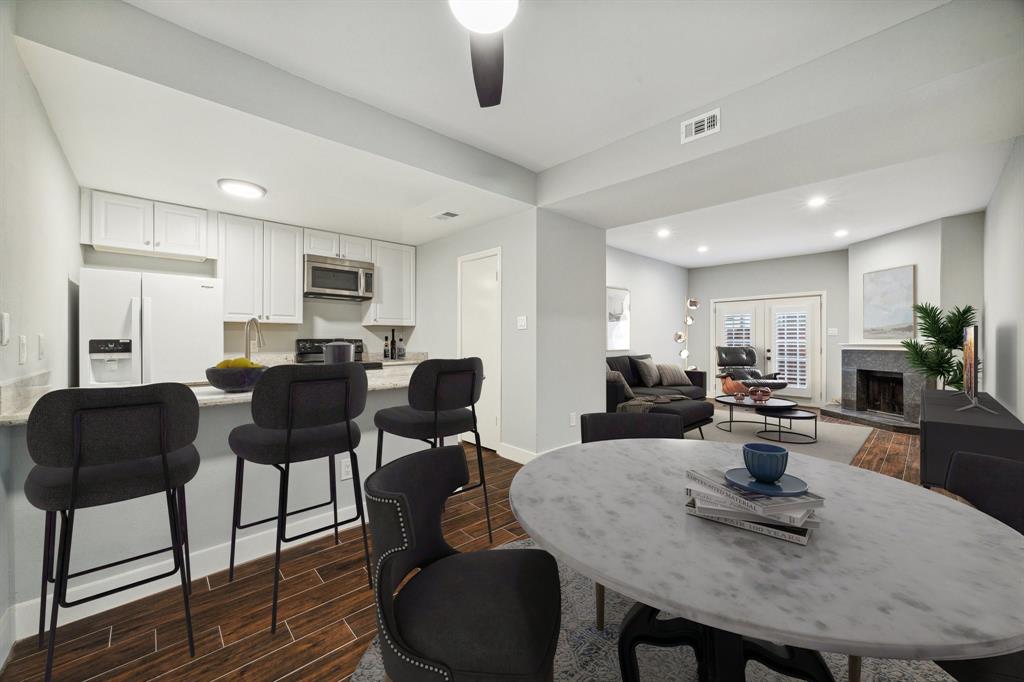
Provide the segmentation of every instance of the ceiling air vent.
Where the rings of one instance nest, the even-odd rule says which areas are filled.
[[[455,218],[459,216],[459,214],[454,212],[449,211],[445,211],[434,215],[431,217],[437,220],[449,220]]]
[[[686,120],[681,123],[681,144],[685,144],[706,136],[719,132],[720,128],[720,108],[715,109],[699,116]]]

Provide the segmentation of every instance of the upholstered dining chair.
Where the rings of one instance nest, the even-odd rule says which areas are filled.
[[[660,438],[683,438],[683,422],[681,417],[677,415],[652,413],[589,413],[581,415],[581,439],[583,443],[623,439]],[[605,625],[605,589],[603,585],[595,582],[595,598],[596,622],[598,629],[603,630]]]
[[[990,455],[967,452],[955,452],[951,458],[944,486],[946,490],[963,498],[980,510],[1024,534],[1024,469],[1024,462]],[[989,658],[952,661],[935,661],[941,668],[961,682],[1024,682],[1024,651],[1011,654]]]
[[[358,462],[356,451],[362,434],[354,421],[365,409],[368,388],[365,368],[358,362],[322,365],[282,365],[269,368],[259,379],[252,396],[253,423],[235,427],[229,435],[229,446],[236,455],[236,464],[228,581],[233,581],[236,536],[237,530],[271,522],[276,522],[275,566],[271,616],[271,632],[276,632],[280,575],[281,544],[333,529],[335,545],[339,543],[338,528],[358,519],[362,526],[367,581],[371,580],[369,553]],[[244,467],[246,462],[273,467],[279,472],[278,506],[276,516],[242,523]],[[289,511],[289,477],[294,463],[327,459],[329,499],[324,502]],[[356,509],[353,517],[343,520],[338,520],[335,454],[348,452],[352,473],[352,483]],[[290,536],[286,534],[287,517],[329,505],[333,507],[333,523]]]
[[[45,394],[34,406],[27,422],[27,447],[35,464],[27,476],[24,489],[28,502],[45,513],[44,542],[38,642],[39,649],[43,647],[48,583],[54,585],[45,673],[46,682],[52,677],[59,607],[71,607],[180,573],[189,654],[195,655],[189,596],[190,586],[184,488],[199,470],[200,456],[193,444],[198,432],[199,410],[195,394],[187,386],[175,383],[160,383],[134,387],[61,389]],[[118,503],[156,494],[164,495],[168,517],[170,546],[86,569],[70,572],[74,523],[77,510]],[[171,568],[158,574],[70,601],[67,597],[69,580],[170,551],[173,560]],[[54,545],[58,513],[62,517],[56,558]]]
[[[460,553],[447,544],[442,532],[442,507],[450,495],[469,480],[465,453],[460,445],[415,452],[388,463],[367,478],[365,486],[374,557],[374,589],[381,650],[386,673],[393,682],[491,682],[498,679],[513,682],[544,682],[551,679],[560,623],[560,586],[556,562],[550,554],[540,549],[505,549]]]

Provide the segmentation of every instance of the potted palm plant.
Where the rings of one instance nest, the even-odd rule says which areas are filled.
[[[975,324],[977,310],[971,305],[953,308],[950,312],[945,312],[937,306],[929,303],[918,303],[914,307],[920,339],[908,339],[901,342],[908,355],[908,361],[912,367],[930,379],[940,381],[943,389],[947,387],[963,390],[963,365],[962,356],[957,356],[956,351],[963,351],[963,331],[965,327]]]

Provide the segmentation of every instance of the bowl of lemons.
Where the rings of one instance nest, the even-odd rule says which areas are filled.
[[[228,392],[247,392],[252,390],[267,367],[244,357],[222,360],[217,366],[206,369],[206,377],[210,384],[216,388]]]

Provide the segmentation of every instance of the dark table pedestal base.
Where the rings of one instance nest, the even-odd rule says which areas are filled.
[[[834,682],[834,678],[821,655],[816,651],[772,644],[703,625],[681,618],[658,620],[658,609],[637,602],[630,610],[624,619],[618,644],[621,676],[624,682],[640,682],[635,646],[642,644],[664,647],[689,646],[693,648],[698,662],[698,674],[700,682],[739,682],[745,679],[746,662],[754,660],[779,673],[811,682]]]

